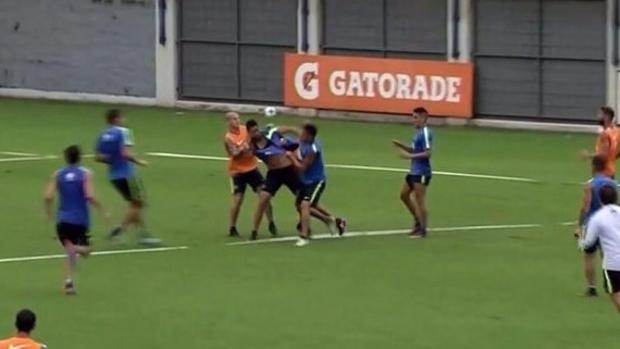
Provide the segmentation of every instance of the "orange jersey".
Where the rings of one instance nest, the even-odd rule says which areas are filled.
[[[46,346],[37,342],[30,338],[24,337],[13,337],[0,341],[0,349],[45,349]]]
[[[248,172],[256,169],[257,165],[257,159],[253,154],[249,154],[245,153],[245,154],[235,157],[229,156],[228,166],[228,170],[230,175],[235,175],[235,174]],[[225,136],[226,143],[232,143],[236,146],[242,146],[248,143],[248,134],[247,130],[245,126],[239,126],[239,133],[227,132]]]
[[[604,174],[611,177],[615,176],[616,170],[616,160],[618,153],[620,149],[620,129],[614,126],[610,127],[605,129],[598,137],[595,149],[596,153],[600,154],[605,146],[608,145],[608,152],[606,160],[606,164]]]

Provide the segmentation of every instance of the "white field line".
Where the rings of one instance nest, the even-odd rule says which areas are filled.
[[[164,247],[154,248],[136,249],[120,250],[98,251],[92,253],[91,255],[95,256],[118,255],[128,254],[149,253],[164,252],[171,251],[184,250],[190,248],[186,246],[176,246],[174,247]],[[22,257],[6,258],[0,259],[0,263],[12,263],[16,262],[37,261],[44,260],[61,259],[67,256],[64,254],[56,254],[52,255],[48,255],[34,256]]]
[[[468,231],[517,229],[538,228],[544,226],[540,224],[516,224],[512,225],[487,225],[471,226],[449,227],[432,228],[428,231],[435,232]],[[379,236],[399,235],[409,233],[412,229],[398,229],[394,230],[382,230],[370,231],[348,232],[341,236],[327,234],[313,235],[311,240],[339,239],[356,237]],[[286,237],[282,237],[250,241],[240,241],[227,243],[226,245],[231,246],[247,245],[297,241],[297,236],[288,236]]]
[[[451,172],[439,171],[434,171],[433,174],[448,176],[473,178],[508,181],[534,183],[540,182],[539,181],[531,178],[500,176],[481,174],[475,174]],[[146,155],[152,156],[172,158],[206,160],[219,161],[227,161],[229,158],[216,156],[199,155],[174,153],[158,152],[150,152]],[[326,167],[332,168],[360,170],[390,172],[405,173],[409,171],[399,168],[357,165],[331,164],[326,164]]]
[[[24,157],[4,158],[0,159],[0,162],[13,162],[30,161],[47,160],[58,159],[58,156],[53,156],[49,155],[51,156],[34,156],[36,157],[30,156]]]
[[[33,157],[40,156],[37,154],[21,152],[3,151],[1,153],[0,151],[0,155],[14,156],[27,157]]]

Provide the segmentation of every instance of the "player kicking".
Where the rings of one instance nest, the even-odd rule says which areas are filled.
[[[36,317],[35,313],[27,309],[19,311],[15,320],[15,325],[17,333],[12,337],[0,341],[0,349],[47,349],[46,345],[36,342],[31,335],[36,326]]]
[[[604,106],[600,108],[596,119],[603,130],[599,135],[595,147],[595,152],[583,151],[582,153],[585,158],[592,158],[597,155],[602,157],[605,161],[605,167],[604,174],[612,178],[615,178],[616,168],[616,161],[620,154],[620,130],[614,123],[615,114],[612,108]]]
[[[603,264],[604,285],[617,311],[620,313],[620,208],[617,204],[617,195],[616,186],[605,185],[600,189],[599,196],[602,206],[597,212],[593,214],[588,223],[585,236],[579,243],[580,247],[585,250],[600,245],[604,257]]]
[[[287,187],[296,198],[302,189],[303,185],[294,165],[290,152],[295,150],[298,145],[285,139],[282,134],[296,131],[295,129],[283,127],[274,127],[261,132],[256,121],[250,120],[246,123],[246,127],[251,138],[251,148],[254,154],[265,163],[268,169],[265,187],[260,190],[257,208],[254,214],[253,224],[253,228],[250,239],[255,241],[258,236],[258,232],[263,215],[269,203],[283,185]],[[310,204],[308,200],[302,199],[297,207],[300,213],[301,229],[299,238],[295,245],[299,247],[305,246],[309,244],[309,230]]]
[[[232,189],[232,203],[230,209],[230,222],[229,237],[239,237],[239,233],[236,226],[241,206],[243,202],[246,189],[248,184],[256,194],[257,192],[264,187],[264,179],[257,167],[257,160],[250,148],[247,128],[240,124],[240,118],[238,113],[234,112],[230,112],[225,115],[227,123],[228,130],[225,136],[225,148],[229,157],[228,166],[228,170],[231,177]],[[272,206],[269,202],[265,211],[267,219],[269,220],[269,231],[273,236],[277,236],[277,228],[274,222]]]
[[[96,147],[96,161],[107,164],[109,168],[109,176],[112,184],[129,204],[125,217],[121,224],[110,232],[109,239],[115,239],[132,224],[140,230],[140,243],[147,245],[159,245],[161,240],[151,236],[146,230],[143,215],[145,201],[142,183],[135,172],[134,165],[146,166],[147,162],[136,157],[131,153],[134,142],[130,129],[124,127],[124,117],[119,110],[114,109],[107,112],[106,118],[108,126],[99,136]]]
[[[616,182],[605,174],[606,164],[606,159],[601,156],[594,156],[592,159],[592,177],[585,186],[584,190],[583,203],[579,216],[579,225],[575,236],[583,239],[586,226],[590,218],[603,206],[599,194],[601,189],[605,186],[615,186]],[[594,267],[596,251],[598,250],[598,244],[595,244],[590,247],[584,249],[584,272],[587,283],[586,296],[592,297],[597,296],[597,292],[595,284],[595,267]]]
[[[411,146],[406,145],[397,140],[391,142],[400,150],[402,158],[411,160],[411,166],[409,174],[407,175],[400,194],[401,199],[412,215],[415,221],[414,227],[410,235],[411,238],[425,238],[427,235],[428,217],[426,205],[426,194],[427,188],[430,184],[432,176],[432,171],[430,159],[432,154],[432,146],[433,138],[431,130],[427,127],[428,111],[424,108],[420,107],[413,110],[413,120],[416,130]],[[414,197],[412,201],[412,193]]]
[[[68,295],[75,295],[74,272],[79,255],[85,257],[90,254],[89,231],[90,221],[88,205],[89,203],[99,210],[102,215],[107,218],[107,214],[95,197],[91,171],[80,166],[81,154],[79,146],[73,145],[64,150],[64,155],[67,165],[53,174],[50,178],[46,188],[44,197],[46,213],[51,222],[52,218],[52,208],[56,192],[59,197],[56,231],[57,236],[63,247],[67,256],[65,267],[65,275],[64,292]]]
[[[305,124],[300,133],[300,146],[298,150],[299,157],[293,157],[296,167],[302,172],[303,190],[299,193],[297,201],[300,203],[305,200],[310,202],[310,211],[311,215],[326,224],[331,233],[336,229],[341,237],[346,230],[347,222],[345,218],[336,217],[329,212],[326,208],[319,205],[320,199],[326,187],[326,178],[322,147],[320,143],[316,138],[318,131],[317,127],[312,124]]]

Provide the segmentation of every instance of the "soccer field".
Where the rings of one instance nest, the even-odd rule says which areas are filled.
[[[52,348],[296,348],[612,348],[617,341],[618,320],[606,295],[592,300],[581,297],[584,284],[572,226],[561,225],[576,218],[582,190],[578,184],[589,176],[589,165],[576,157],[581,149],[593,147],[594,135],[583,135],[435,127],[434,166],[437,171],[428,194],[432,233],[426,241],[411,240],[400,234],[317,240],[305,249],[294,248],[291,241],[229,246],[227,219],[230,187],[223,161],[172,158],[147,155],[158,152],[223,157],[224,120],[220,112],[185,111],[179,116],[174,110],[126,107],[128,126],[134,130],[138,151],[151,165],[141,170],[150,202],[147,217],[151,232],[165,240],[166,246],[188,246],[186,250],[99,256],[81,262],[77,278],[78,297],[62,295],[61,260],[0,262],[0,333],[11,333],[14,313],[21,307],[33,308],[41,318],[35,336]],[[58,156],[64,147],[75,142],[91,153],[98,132],[104,127],[104,105],[0,100],[0,207],[3,226],[0,259],[61,253],[52,225],[45,221],[42,206],[43,185],[50,174],[63,164],[61,159],[35,159],[10,152]],[[407,169],[408,165],[391,146],[390,139],[410,140],[411,126],[316,120],[328,164],[367,166],[359,168],[329,167],[327,191],[322,201],[332,210],[348,218],[350,232],[381,234],[410,227],[411,221],[398,196],[405,174],[384,169]],[[95,170],[96,188],[102,203],[112,211],[114,221],[120,220],[125,204],[107,181],[103,166],[86,159],[85,165]],[[283,236],[294,236],[296,217],[290,193],[281,191],[275,201],[276,220]],[[109,227],[95,216],[92,232],[96,250],[136,249],[132,233],[122,246],[113,246],[104,239]],[[241,216],[240,232],[247,238],[255,199],[248,194]],[[305,120],[301,118],[278,117],[258,122],[297,125]],[[313,233],[324,234],[324,226],[313,220]],[[264,228],[260,238],[269,238]]]

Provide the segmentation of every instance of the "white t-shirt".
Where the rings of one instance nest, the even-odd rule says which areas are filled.
[[[600,245],[603,253],[603,268],[607,270],[620,271],[620,206],[616,205],[605,205],[590,218],[586,231],[586,235],[579,243],[581,248],[586,249],[596,245],[597,241]]]

